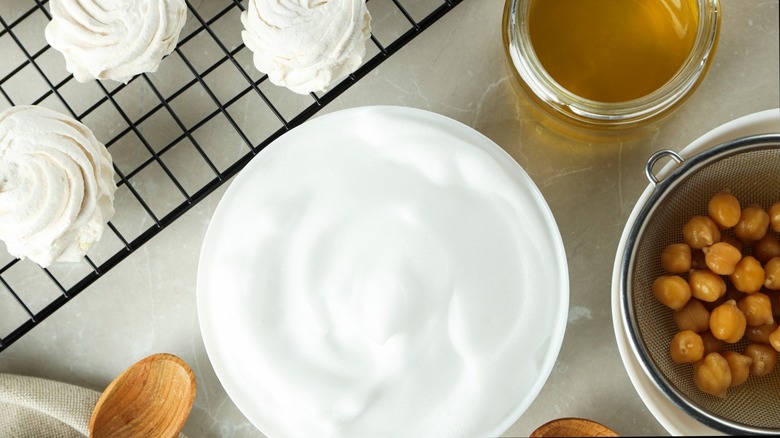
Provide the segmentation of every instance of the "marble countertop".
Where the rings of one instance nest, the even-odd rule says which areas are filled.
[[[647,183],[642,169],[651,153],[664,148],[679,150],[710,130],[744,115],[780,106],[778,1],[748,0],[722,2],[722,24],[719,48],[707,77],[695,94],[651,135],[638,139],[596,145],[563,138],[541,127],[519,103],[506,70],[500,28],[504,0],[467,0],[326,107],[324,113],[357,106],[383,104],[416,107],[446,115],[478,130],[510,153],[532,178],[545,197],[557,221],[567,254],[571,287],[568,323],[561,351],[550,376],[538,397],[505,436],[522,436],[551,419],[570,416],[594,419],[625,435],[659,435],[667,433],[644,404],[629,379],[617,349],[610,304],[612,270],[618,241],[632,209]],[[225,184],[0,355],[0,372],[38,376],[102,390],[117,374],[139,359],[157,352],[171,352],[191,364],[198,382],[197,400],[183,432],[192,437],[262,437],[225,394],[213,371],[203,345],[197,320],[195,285],[200,246],[213,211],[229,183]]]

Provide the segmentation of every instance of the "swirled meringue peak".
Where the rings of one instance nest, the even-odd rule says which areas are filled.
[[[116,188],[111,156],[104,145],[97,140],[90,129],[74,119],[52,110],[37,106],[14,106],[0,113],[0,240],[4,241],[10,254],[19,258],[28,258],[45,268],[55,261],[79,261],[90,247],[101,238],[106,222],[114,215],[113,199]]]
[[[301,94],[324,91],[353,72],[361,65],[366,52],[365,42],[370,36],[371,19],[364,0],[250,0],[246,11],[242,13],[241,19],[245,29],[242,33],[243,42],[253,53],[253,61],[258,70],[267,74],[271,82]]]
[[[45,29],[45,37],[49,44],[64,55],[67,70],[72,73],[77,81],[86,82],[92,79],[107,79],[126,83],[137,74],[156,71],[163,57],[171,53],[175,48],[181,31],[186,21],[186,5],[184,0],[51,0],[50,5],[52,19]]]

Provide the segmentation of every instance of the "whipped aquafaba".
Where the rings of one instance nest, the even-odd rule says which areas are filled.
[[[4,241],[10,254],[19,258],[28,258],[45,268],[55,261],[78,262],[90,247],[101,238],[105,224],[114,214],[113,200],[116,187],[111,157],[104,145],[97,140],[89,128],[72,118],[41,106],[14,106],[0,113],[0,240]]]
[[[125,83],[137,74],[157,71],[163,57],[171,53],[175,48],[181,31],[186,21],[186,5],[184,0],[51,0],[50,5],[52,19],[45,29],[46,42],[64,55],[67,70],[72,73],[77,81],[84,82],[94,79],[104,80],[108,79]]]
[[[472,130],[423,111],[380,107],[350,110],[314,119],[286,134],[255,157],[224,196],[211,222],[202,254],[198,304],[207,350],[229,395],[262,432],[270,436],[327,437],[466,437],[499,435],[510,426],[551,368],[563,329],[552,330],[553,321],[565,321],[566,304],[560,296],[565,284],[565,256],[550,215],[517,164],[500,148]]]
[[[365,43],[370,36],[371,19],[364,0],[326,0],[322,1],[268,0],[250,0],[241,18],[245,29],[242,33],[243,41],[253,53],[253,61],[258,70],[267,74],[271,82],[301,94],[324,91],[356,70],[361,64],[366,52]]]

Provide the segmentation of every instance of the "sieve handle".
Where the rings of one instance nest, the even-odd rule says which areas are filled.
[[[647,178],[653,186],[656,186],[660,181],[658,177],[653,173],[654,166],[659,160],[665,157],[669,157],[675,161],[680,165],[684,160],[679,154],[671,150],[660,150],[651,155],[646,164],[645,170],[645,174]]]

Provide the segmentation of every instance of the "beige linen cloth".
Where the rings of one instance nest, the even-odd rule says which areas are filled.
[[[101,393],[82,387],[45,379],[0,373],[0,437],[28,438],[83,438],[88,436],[88,430],[91,413],[99,398]],[[184,434],[178,437],[184,438]]]
[[[73,385],[40,378],[6,374],[0,374],[0,437],[39,437],[44,438],[53,437],[75,437],[82,438],[88,436],[88,426],[92,411],[100,396],[99,392]]]

